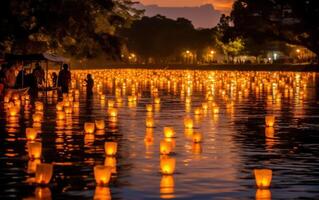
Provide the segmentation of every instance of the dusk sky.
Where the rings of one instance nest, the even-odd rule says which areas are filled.
[[[145,5],[155,4],[161,6],[176,6],[180,7],[191,6],[199,6],[205,4],[213,4],[216,9],[219,10],[226,12],[229,12],[232,6],[232,4],[234,0],[141,0],[139,1]]]

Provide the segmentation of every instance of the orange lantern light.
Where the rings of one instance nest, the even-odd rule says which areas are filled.
[[[153,110],[153,106],[151,104],[147,104],[149,105],[146,105],[146,108],[147,112],[152,112]]]
[[[155,124],[153,117],[147,117],[146,120],[146,127],[148,128],[152,128],[156,125]]]
[[[185,118],[184,119],[184,124],[185,128],[190,129],[194,128],[193,127],[193,120],[191,118],[187,117]]]
[[[56,110],[58,111],[62,111],[63,109],[63,103],[60,102],[56,104]]]
[[[160,153],[163,155],[167,155],[171,153],[173,148],[172,143],[168,141],[164,140],[163,139],[160,143]]]
[[[97,186],[95,190],[93,200],[110,200],[112,199],[111,192],[109,187],[101,186]]]
[[[164,136],[167,138],[171,138],[175,136],[175,132],[173,128],[171,127],[164,127]]]
[[[42,151],[42,143],[38,142],[30,142],[32,143],[27,143],[28,150],[28,154],[30,159],[37,159],[41,157]]]
[[[108,156],[105,158],[104,166],[108,167],[110,168],[112,173],[116,173],[116,164],[117,162],[115,157],[111,156],[112,157]]]
[[[44,110],[44,106],[42,102],[37,101],[36,103],[35,101],[35,110],[41,112]]]
[[[159,97],[155,97],[157,98],[154,98],[154,103],[156,104],[160,104],[161,100]]]
[[[105,142],[104,148],[105,146],[105,154],[108,156],[115,156],[117,152],[117,143],[115,142]]]
[[[108,116],[113,117],[117,117],[118,113],[117,109],[115,108],[109,108],[108,111]]]
[[[115,102],[113,101],[115,100],[108,100],[108,107],[110,108],[114,107]]]
[[[26,128],[26,136],[27,140],[31,140],[32,141],[36,139],[37,135],[37,130],[33,128]]]
[[[255,200],[269,200],[273,199],[271,197],[271,191],[267,189],[257,189],[256,194]]]
[[[61,111],[58,111],[57,114],[57,120],[63,120],[67,117],[66,116],[65,112]]]
[[[42,120],[42,114],[38,113],[34,113],[36,114],[33,114],[32,119],[33,117],[33,122],[36,123],[40,123]]]
[[[161,173],[165,175],[169,175],[173,174],[175,170],[176,160],[175,158],[171,158],[164,156],[166,157],[162,157],[160,160]]]
[[[202,134],[198,132],[195,132],[193,135],[193,141],[194,143],[198,143],[202,142],[202,138],[203,138]]]
[[[95,123],[87,122],[84,124],[84,129],[85,133],[92,134],[94,133],[95,129]]]
[[[52,177],[53,173],[53,165],[51,164],[44,163],[42,164],[38,164],[36,168],[35,181],[38,184],[48,184],[50,181]]]
[[[105,122],[102,118],[101,120],[95,120],[95,125],[98,130],[104,130],[105,128]]]
[[[19,108],[15,106],[11,106],[10,108],[9,106],[9,116],[13,117],[17,116],[17,115],[19,112]]]
[[[35,199],[38,200],[48,200],[52,199],[52,196],[50,188],[46,187],[37,187],[35,191]]]
[[[111,169],[108,167],[101,165],[96,165],[94,168],[94,174],[95,180],[97,184],[97,185],[102,186],[108,185],[109,182],[111,178]]]
[[[273,115],[267,115],[265,118],[265,122],[267,127],[273,127],[275,122],[275,116]]]
[[[174,185],[175,187],[174,179],[172,175],[165,175],[161,177],[160,188],[161,198],[164,199],[171,199],[175,198],[174,193]]]
[[[269,188],[271,183],[272,177],[272,170],[268,169],[254,169],[254,172],[256,184],[259,189],[265,189]]]
[[[32,159],[34,160],[29,160],[28,163],[27,172],[28,174],[32,174],[36,172],[36,166],[39,164],[41,164],[41,160],[39,159]]]

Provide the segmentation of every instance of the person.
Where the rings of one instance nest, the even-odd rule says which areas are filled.
[[[45,73],[43,69],[42,68],[39,63],[36,63],[35,68],[32,73],[33,73],[37,80],[37,84],[40,85],[42,85],[42,82],[46,81],[45,80]]]
[[[51,76],[52,77],[52,81],[53,87],[56,87],[57,85],[57,81],[58,77],[56,73],[57,72],[53,72]]]
[[[8,65],[10,66],[5,70],[5,83],[7,88],[14,88],[14,87],[16,83],[16,78],[15,69],[16,69],[15,65],[10,65],[12,66]]]
[[[86,81],[85,79],[87,91],[87,95],[90,96],[93,94],[94,81],[91,74],[88,74],[87,77]]]
[[[19,89],[20,88],[26,87],[26,72],[24,68],[22,68],[19,72],[16,78],[15,88]]]
[[[64,93],[68,93],[69,91],[69,85],[71,81],[71,74],[69,70],[69,68],[67,64],[65,64],[64,63],[63,68],[59,73],[58,78],[58,86],[61,87],[62,93],[62,94]]]

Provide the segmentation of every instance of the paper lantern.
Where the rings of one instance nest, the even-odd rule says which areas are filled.
[[[72,114],[72,107],[64,107],[65,114]]]
[[[202,150],[202,148],[201,143],[193,143],[192,146],[192,152],[195,154],[201,154]]]
[[[39,159],[32,159],[28,161],[27,173],[30,174],[32,174],[36,172],[36,166],[39,164],[41,164],[41,160]]]
[[[115,100],[108,100],[108,107],[110,108],[114,107],[115,102],[113,101]]]
[[[94,174],[95,180],[97,185],[102,186],[108,185],[109,182],[111,177],[111,169],[108,167],[101,165],[96,165],[94,168]]]
[[[49,183],[52,177],[53,173],[53,165],[51,164],[44,163],[42,164],[38,164],[36,168],[35,181],[38,184],[44,185]]]
[[[272,170],[268,169],[254,169],[255,180],[256,182],[257,187],[261,189],[265,189],[269,188],[271,183],[272,177]]]
[[[35,101],[35,110],[41,112],[44,110],[44,106],[42,102],[37,101],[36,103]]]
[[[19,107],[13,106],[12,105],[9,109],[9,116],[13,117],[17,116],[17,115],[19,112]]]
[[[58,111],[62,111],[63,109],[63,103],[59,102],[60,103],[56,104],[56,110]]]
[[[146,105],[146,111],[148,112],[152,112],[153,110],[153,106],[151,104],[147,104],[149,105]]]
[[[109,108],[108,111],[108,116],[113,117],[117,117],[118,113],[117,109],[115,108]]]
[[[274,128],[272,127],[267,127],[266,126],[265,131],[266,138],[274,138]]]
[[[42,120],[42,114],[38,113],[34,113],[36,114],[33,114],[32,119],[33,117],[33,122],[38,123],[40,123]]]
[[[105,146],[105,154],[108,156],[115,156],[117,152],[117,143],[115,142],[105,142],[104,148]]]
[[[273,199],[271,197],[271,191],[268,189],[257,189],[256,193],[255,200],[269,200]]]
[[[176,162],[175,158],[165,157],[167,156],[163,157],[160,160],[161,173],[165,175],[169,175],[173,174],[175,170],[175,166]]]
[[[193,127],[193,120],[191,118],[187,117],[184,119],[184,124],[185,128],[190,129],[194,128]]]
[[[79,108],[80,106],[79,101],[78,103],[77,101],[73,103],[73,107],[75,108]]]
[[[205,101],[203,104],[202,102],[202,109],[205,111],[209,110],[208,109],[208,105]]]
[[[167,138],[171,138],[175,136],[175,132],[173,128],[171,127],[164,127],[164,136]]]
[[[154,103],[156,104],[160,104],[161,100],[159,97],[155,97],[157,98],[154,98]]]
[[[172,145],[172,143],[165,140],[162,140],[160,143],[160,153],[163,155],[167,155],[171,153],[173,148]]]
[[[95,123],[87,122],[84,124],[84,129],[85,133],[92,134],[94,133],[95,129]]]
[[[275,116],[271,115],[267,115],[265,118],[265,122],[267,127],[273,127],[275,122]]]
[[[26,128],[26,136],[27,140],[31,140],[32,141],[36,139],[37,135],[37,130],[33,128]]]
[[[101,95],[100,98],[100,100],[104,101],[106,98],[106,96],[105,95]]]
[[[102,120],[95,120],[95,125],[98,130],[104,130],[105,128],[105,122],[102,118]]]
[[[152,128],[156,125],[155,124],[153,117],[147,117],[146,120],[146,127],[148,128]]]
[[[36,159],[41,157],[42,149],[42,144],[39,142],[29,142],[31,143],[27,143],[28,150],[28,154],[30,159]]]
[[[57,120],[63,120],[67,117],[66,116],[65,112],[61,111],[58,111],[57,114]]]
[[[195,132],[193,135],[193,141],[194,143],[198,143],[202,142],[202,138],[203,138],[202,134],[198,132]]]
[[[201,108],[195,108],[194,113],[194,115],[201,115],[202,113],[202,112]]]
[[[214,115],[215,114],[218,114],[219,112],[219,107],[213,107],[212,111]]]

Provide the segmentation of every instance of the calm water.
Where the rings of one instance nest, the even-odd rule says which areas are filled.
[[[94,75],[95,89],[93,97],[87,97],[83,83],[88,71],[73,71],[73,87],[80,90],[80,96],[73,101],[80,101],[80,108],[75,110],[63,123],[57,123],[56,114],[56,103],[61,100],[50,94],[48,98],[38,97],[44,104],[43,119],[38,137],[43,147],[40,163],[54,163],[54,174],[49,186],[42,189],[42,199],[91,199],[100,197],[118,199],[259,199],[252,169],[259,168],[273,169],[273,177],[270,189],[271,197],[266,199],[319,199],[319,107],[315,84],[316,73],[297,73],[182,71],[118,70],[106,70],[104,71],[89,71]],[[18,119],[14,120],[10,119],[3,103],[1,103],[0,136],[1,143],[0,148],[0,175],[1,199],[41,199],[35,196],[36,186],[26,181],[35,176],[31,172],[25,137],[25,128],[34,126],[32,116],[35,108],[25,109],[23,105]],[[105,164],[104,141],[117,141],[119,145],[116,160],[116,173],[113,174],[109,188],[96,188],[92,167],[98,164]],[[162,176],[160,172],[159,142],[163,139],[163,128],[167,126],[173,127],[176,132],[174,154],[170,156],[176,158],[176,170],[172,176]],[[83,132],[83,124],[97,119],[104,119],[106,123],[106,130],[96,132],[94,138],[88,138]],[[116,122],[110,122],[107,113],[109,100],[119,99],[115,105],[119,112]],[[276,115],[276,122],[273,130],[265,129],[265,118],[267,114]],[[185,130],[183,121],[186,115],[194,119],[194,130]],[[203,133],[203,142],[195,145],[191,139],[194,131]],[[155,118],[155,128],[146,129],[145,120],[147,116]],[[196,108],[202,107],[202,103],[207,103],[207,110],[202,109],[202,115],[193,115]],[[133,93],[137,95],[137,102],[133,103],[126,100]],[[146,104],[153,104],[154,108],[152,114],[146,111]],[[153,102],[154,96],[160,97],[161,103],[157,106]],[[214,114],[212,109],[219,107],[219,113]],[[106,94],[106,101],[101,100],[101,94]],[[150,140],[144,140],[146,135],[152,135]],[[165,186],[165,179],[172,184]]]

